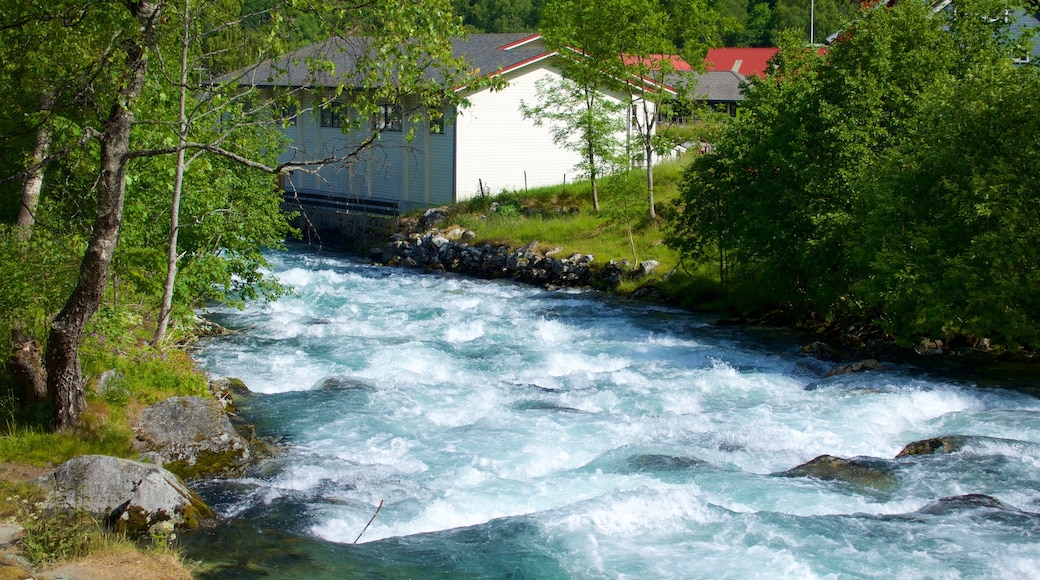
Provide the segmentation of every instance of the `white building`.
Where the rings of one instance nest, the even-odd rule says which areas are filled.
[[[285,191],[314,206],[360,211],[393,212],[452,203],[480,195],[560,183],[574,179],[578,155],[553,143],[549,126],[538,126],[520,113],[521,100],[531,104],[537,101],[535,82],[546,76],[560,76],[560,55],[547,51],[540,34],[477,34],[453,41],[454,55],[464,57],[480,75],[499,75],[507,84],[499,90],[458,88],[470,106],[444,111],[445,123],[432,123],[425,120],[414,126],[400,111],[409,109],[407,95],[401,104],[387,104],[383,119],[376,121],[379,137],[353,164],[330,163],[315,174],[295,172],[284,180]],[[278,160],[282,162],[333,158],[355,148],[360,141],[372,136],[372,124],[363,123],[361,131],[344,132],[332,111],[316,111],[310,96],[302,97],[300,116],[285,132],[293,144]],[[269,64],[252,71],[245,83],[253,86],[321,88],[303,64],[309,51],[330,50],[327,45],[316,45],[296,53],[295,61],[276,71]],[[337,64],[337,70],[349,70],[350,63]],[[612,100],[624,100],[626,95],[611,95]]]

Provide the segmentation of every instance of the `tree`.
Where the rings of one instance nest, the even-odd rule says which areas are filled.
[[[662,103],[679,96],[669,89],[672,59],[661,55],[676,55],[681,49],[669,39],[680,39],[683,56],[698,55],[692,62],[701,62],[705,49],[705,39],[713,38],[714,25],[707,7],[698,1],[685,3],[682,10],[669,14],[658,0],[611,0],[594,4],[570,0],[558,0],[545,5],[542,31],[553,48],[577,50],[581,54],[569,68],[567,74],[581,83],[627,95],[630,128],[637,141],[646,175],[649,215],[656,219],[651,165],[660,142],[656,135],[658,108]]]
[[[0,31],[13,32],[29,22],[57,22],[63,35],[83,34],[94,42],[84,57],[78,52],[61,55],[66,59],[84,60],[92,75],[78,89],[90,92],[97,105],[97,128],[87,118],[85,131],[98,145],[93,202],[95,216],[75,287],[61,311],[54,317],[46,347],[45,362],[48,374],[48,392],[55,402],[55,427],[65,430],[75,425],[86,402],[78,356],[85,326],[99,307],[111,273],[123,223],[128,181],[138,165],[147,159],[187,151],[204,151],[229,163],[271,174],[353,159],[354,150],[337,159],[324,159],[302,164],[278,164],[268,157],[276,154],[277,143],[238,139],[239,132],[228,129],[209,141],[184,140],[184,117],[178,116],[171,142],[143,149],[135,147],[138,140],[146,144],[148,133],[136,119],[144,116],[142,96],[151,81],[160,79],[150,61],[161,56],[162,39],[169,25],[164,9],[174,11],[162,0],[145,0],[116,4],[94,0],[70,0],[43,4],[24,0],[4,7]],[[358,92],[355,99],[361,111],[370,110],[388,95],[415,94],[421,103],[439,107],[459,100],[453,90],[464,68],[451,54],[449,37],[460,30],[447,1],[430,0],[420,5],[404,0],[377,3],[311,2],[306,9],[321,16],[321,24],[327,32],[366,40],[370,58],[360,59],[354,69],[345,73],[339,90],[351,89],[359,78],[372,90]],[[277,118],[270,112],[285,102],[286,95],[268,95],[257,89],[215,91],[210,110],[214,125],[232,125],[244,131]],[[286,47],[282,30],[289,26],[296,2],[286,2],[281,11],[273,11],[265,45],[280,51]],[[42,61],[48,46],[11,56],[30,66]],[[317,58],[307,64],[331,73],[329,59]],[[237,88],[237,78],[223,84],[224,89]],[[375,139],[362,140],[356,147],[368,147]],[[428,74],[429,67],[441,70],[441,75]],[[1,45],[10,45],[6,35]]]
[[[1030,290],[1039,277],[1034,249],[1040,218],[1034,210],[1036,191],[1030,169],[1036,165],[1038,134],[1034,105],[1025,101],[1037,90],[1037,70],[1011,64],[1022,45],[1001,15],[1005,6],[988,0],[962,0],[955,11],[934,13],[929,6],[911,2],[865,11],[824,56],[806,48],[802,38],[786,38],[771,76],[748,87],[745,115],[729,125],[715,144],[715,154],[698,158],[685,172],[682,207],[673,241],[686,257],[718,259],[721,275],[734,287],[786,308],[793,316],[832,319],[851,317],[879,326],[905,342],[929,337],[974,336],[1037,345],[1040,308]]]
[[[525,118],[533,119],[536,125],[549,123],[554,143],[579,154],[582,158],[577,167],[581,175],[590,180],[594,211],[600,212],[598,185],[599,178],[614,171],[625,162],[624,140],[619,138],[625,131],[625,103],[611,100],[590,83],[582,84],[566,77],[547,77],[536,82],[538,104],[531,105],[521,102],[521,111]]]

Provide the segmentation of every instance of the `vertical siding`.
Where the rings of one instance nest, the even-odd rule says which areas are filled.
[[[433,206],[448,204],[454,202],[455,185],[454,181],[455,175],[454,166],[456,123],[454,119],[455,113],[454,108],[450,108],[445,113],[443,133],[437,134],[428,134],[426,140],[425,172],[426,178],[424,197],[424,205]]]
[[[407,122],[403,132],[384,132],[377,144],[348,165],[332,165],[321,168],[315,176],[300,171],[289,178],[299,191],[339,194],[352,197],[399,200],[403,210],[440,205],[464,200],[479,194],[480,184],[490,193],[555,184],[576,179],[580,155],[553,144],[549,126],[538,127],[519,113],[521,100],[533,104],[537,101],[536,81],[548,75],[559,78],[560,72],[545,63],[507,76],[508,85],[501,91],[483,91],[469,96],[470,106],[458,112],[447,110],[443,134],[430,134],[425,120],[416,126],[413,141],[406,142]],[[281,159],[320,159],[351,151],[372,129],[367,123],[361,130],[345,135],[340,128],[320,128],[320,117],[307,96],[297,125],[286,130],[296,149],[284,153]]]
[[[560,183],[566,174],[568,181],[575,175],[574,166],[581,160],[577,154],[553,144],[549,126],[537,127],[532,120],[523,119],[520,110],[521,100],[533,105],[537,98],[535,82],[548,75],[560,77],[559,71],[543,66],[505,77],[509,84],[505,89],[495,92],[485,90],[469,97],[471,106],[461,111],[457,120],[457,200],[464,200],[479,194],[480,183],[493,194],[506,190],[522,190],[526,184],[531,187]]]

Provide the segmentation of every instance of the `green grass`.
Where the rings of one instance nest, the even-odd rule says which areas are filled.
[[[585,181],[532,189],[526,192],[505,192],[497,196],[480,197],[456,205],[452,210],[452,224],[472,230],[478,235],[473,244],[505,245],[516,247],[536,241],[542,250],[560,247],[564,256],[574,253],[594,255],[594,263],[604,264],[612,260],[633,263],[654,259],[661,264],[650,280],[660,280],[679,265],[679,254],[664,243],[667,231],[667,217],[673,213],[685,160],[662,162],[654,169],[656,222],[648,218],[648,198],[645,185],[645,173],[636,169],[626,176],[602,181],[599,188],[601,211],[597,214],[593,209],[590,183]],[[619,293],[626,294],[647,283],[647,279],[625,281],[618,289]],[[492,202],[498,205],[498,212],[491,212]]]
[[[132,432],[124,424],[112,424],[102,413],[100,420],[96,414],[98,408],[89,409],[84,421],[92,424],[87,427],[64,433],[58,433],[32,428],[19,428],[9,432],[0,438],[0,461],[26,463],[41,467],[52,466],[81,455],[100,454],[122,457],[131,457],[133,453],[130,443]]]

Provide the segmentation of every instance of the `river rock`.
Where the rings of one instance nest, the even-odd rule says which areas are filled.
[[[440,207],[436,208],[431,208],[425,211],[420,221],[420,228],[427,229],[433,227],[447,219],[449,212],[448,207]]]
[[[883,366],[875,359],[868,359],[845,365],[837,366],[828,371],[824,378],[862,372],[882,370]]]
[[[48,493],[45,503],[45,508],[67,512],[84,511],[103,522],[107,522],[118,530],[134,534],[141,534],[162,529],[196,529],[204,521],[216,515],[179,477],[167,470],[155,465],[120,458],[98,455],[85,455],[67,461],[52,474],[42,477],[37,481]]]
[[[236,410],[234,396],[247,395],[253,394],[243,381],[237,378],[228,377],[210,379],[208,385],[210,392],[213,396],[222,406],[225,411],[233,414]]]
[[[916,441],[908,444],[896,455],[896,459],[909,456],[933,454],[940,452],[945,453],[951,453],[960,450],[966,441],[966,437],[962,436],[943,436],[934,438]]]
[[[157,458],[166,468],[185,478],[208,476],[224,476],[240,474],[250,462],[250,445],[232,426],[220,403],[216,399],[196,397],[171,397],[147,408],[142,411],[138,428],[135,432],[137,449]]]
[[[941,516],[961,511],[980,508],[1019,512],[1017,508],[1010,506],[991,496],[983,494],[966,494],[958,496],[946,497],[929,504],[919,510],[918,513]]]
[[[841,361],[841,356],[829,345],[820,341],[814,341],[799,348],[799,354],[811,356],[822,361],[835,362]]]
[[[886,471],[880,468],[869,465],[862,461],[846,459],[829,455],[821,455],[808,462],[779,474],[786,477],[807,477],[830,481],[840,481],[863,487],[867,487],[882,491],[888,490],[895,485],[896,479]]]
[[[593,255],[574,254],[566,258],[557,257],[559,249],[546,252],[537,250],[537,242],[532,242],[513,250],[503,246],[473,246],[432,229],[424,234],[413,233],[406,237],[395,234],[383,249],[383,264],[421,267],[428,271],[446,271],[464,273],[487,278],[508,278],[545,287],[578,287],[591,286],[606,288],[616,287],[620,283],[622,267],[612,262],[602,266],[592,267]],[[463,232],[461,237],[472,239]]]
[[[658,268],[660,264],[657,260],[645,260],[640,263],[637,272],[638,277],[643,277],[648,276],[654,272]]]

